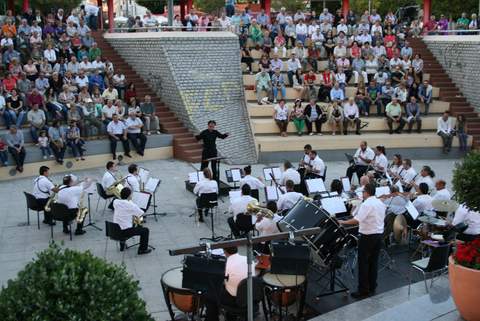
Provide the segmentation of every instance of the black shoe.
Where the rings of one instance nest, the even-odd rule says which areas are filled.
[[[351,297],[355,299],[360,299],[358,300],[366,298],[370,295],[369,294],[365,292],[360,292],[359,291],[351,293]]]
[[[126,243],[124,242],[120,242],[120,251],[124,251],[125,247],[126,247]]]
[[[86,231],[82,229],[82,230],[77,229],[74,233],[76,235],[82,235],[86,233]]]
[[[393,134],[393,130],[389,130],[389,134],[392,135]]]
[[[113,160],[116,160],[117,158],[117,157],[114,153],[113,155]]]
[[[138,251],[138,255],[148,254],[148,253],[152,252],[152,249],[148,248],[145,250],[140,250]]]
[[[357,130],[356,135],[360,135],[362,134],[358,131]]]
[[[199,222],[203,223],[204,221],[203,216],[200,216],[199,218]]]
[[[130,158],[132,158],[131,154],[129,153],[125,153],[124,155]]]
[[[70,230],[68,229],[63,229],[63,233],[66,234],[70,234]]]

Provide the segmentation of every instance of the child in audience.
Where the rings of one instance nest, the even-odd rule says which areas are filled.
[[[7,149],[7,145],[3,139],[3,138],[0,137],[0,161],[3,166],[8,166],[8,158]]]
[[[45,130],[41,130],[38,139],[38,145],[42,153],[43,157],[43,159],[47,159],[48,157],[48,155],[51,158],[55,157],[53,156],[51,148],[49,146],[50,141]]]

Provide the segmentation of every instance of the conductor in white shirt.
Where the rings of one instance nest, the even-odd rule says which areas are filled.
[[[224,252],[227,259],[226,261],[225,274],[226,279],[224,283],[224,289],[222,289],[221,293],[207,293],[206,302],[206,321],[219,321],[219,305],[235,306],[238,287],[241,281],[247,278],[248,274],[248,270],[247,257],[238,254],[238,250],[235,246],[230,248],[224,248]]]
[[[285,185],[286,189],[286,193],[281,195],[280,196],[277,202],[277,205],[278,211],[285,211],[291,209],[299,199],[300,199],[304,196],[302,194],[294,191],[294,185],[293,181],[289,180],[287,180]]]
[[[450,152],[452,144],[454,131],[454,127],[452,118],[450,117],[450,113],[449,111],[445,111],[442,116],[438,118],[437,123],[437,134],[442,138],[443,146],[443,153],[447,153]]]
[[[107,131],[109,138],[110,142],[110,146],[111,152],[113,156],[113,159],[116,159],[116,154],[117,142],[121,140],[123,147],[125,156],[132,157],[130,154],[130,147],[127,138],[127,129],[124,123],[119,120],[119,116],[116,114],[112,114],[112,120],[107,126]]]
[[[203,215],[205,209],[205,215],[208,215],[208,211],[207,206],[209,204],[205,204],[204,197],[202,197],[202,194],[218,193],[218,183],[212,179],[212,174],[209,168],[204,168],[203,170],[204,180],[200,180],[195,186],[193,191],[198,197],[196,201],[198,212],[199,218],[199,222],[204,222]]]
[[[251,230],[256,221],[254,216],[247,215],[247,205],[252,202],[257,201],[256,199],[250,196],[251,190],[250,186],[248,184],[244,184],[241,189],[241,196],[232,200],[229,210],[234,216],[227,219],[229,225],[233,235],[237,238],[241,236],[242,231],[247,231]]]
[[[132,192],[127,186],[121,190],[121,199],[114,200],[113,205],[114,209],[113,222],[119,225],[121,230],[121,237],[128,238],[138,235],[140,236],[140,245],[137,253],[140,255],[150,253],[151,249],[148,247],[149,237],[149,229],[142,226],[133,226],[134,217],[138,217],[143,215],[144,211],[130,199]],[[125,250],[125,242],[120,242],[120,251]]]
[[[375,197],[375,192],[376,188],[374,184],[370,183],[363,188],[363,202],[354,218],[344,221],[338,222],[345,225],[359,225],[359,232],[360,234],[358,246],[358,265],[359,269],[358,278],[358,290],[350,295],[353,297],[360,299],[374,294],[377,286],[378,260],[382,242],[382,236],[384,228],[384,222],[386,207],[380,200]]]
[[[41,166],[39,170],[39,175],[34,181],[33,192],[33,196],[36,198],[38,206],[43,210],[53,192],[58,192],[58,190],[49,178],[48,179],[49,173],[49,167],[45,166]],[[44,219],[43,223],[51,225],[55,225],[51,218],[50,212],[44,210]]]

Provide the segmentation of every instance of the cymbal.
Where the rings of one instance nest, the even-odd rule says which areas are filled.
[[[433,208],[438,211],[443,212],[454,212],[459,206],[459,205],[456,201],[452,200],[433,200],[432,203]]]

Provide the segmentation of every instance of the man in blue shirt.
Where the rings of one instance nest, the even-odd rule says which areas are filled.
[[[337,81],[334,86],[331,90],[330,93],[330,97],[331,101],[342,101],[346,98],[345,97],[343,90],[339,87],[339,83]]]

